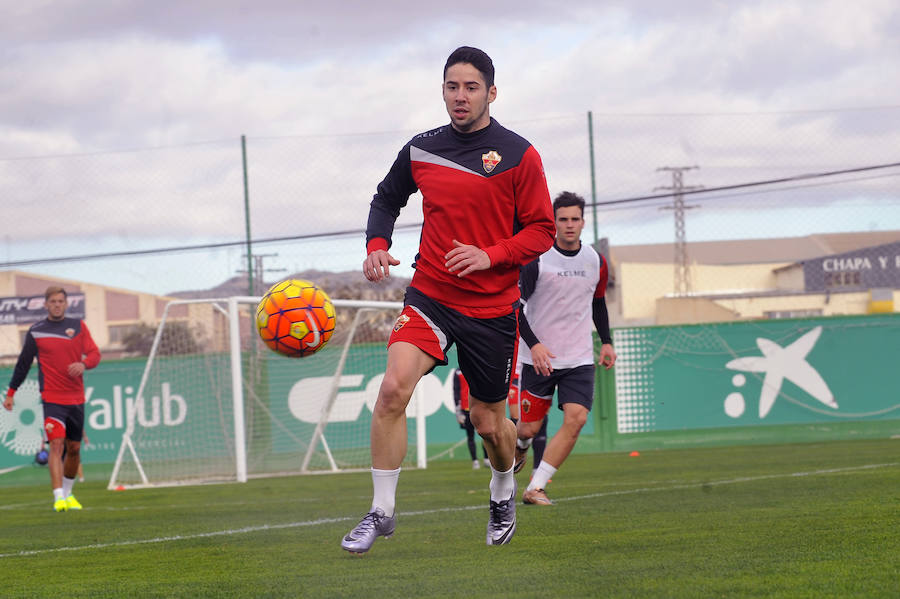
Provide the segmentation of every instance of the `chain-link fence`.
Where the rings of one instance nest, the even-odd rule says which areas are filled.
[[[644,323],[712,318],[681,306],[674,317],[660,319],[661,302],[735,295],[809,292],[790,267],[817,258],[836,257],[832,265],[852,266],[853,252],[870,251],[871,272],[882,275],[873,285],[859,282],[857,292],[900,287],[900,267],[891,246],[881,253],[872,249],[900,241],[900,109],[887,108],[825,112],[672,115],[598,114],[578,114],[502,123],[532,141],[543,158],[551,195],[569,189],[588,199],[584,241],[603,239],[614,270],[613,322]],[[247,203],[240,138],[176,146],[74,155],[26,157],[0,160],[0,195],[6,224],[0,242],[0,268],[158,294],[214,288],[250,267],[258,283],[303,270],[358,272],[364,254],[364,231],[371,195],[402,146],[416,131],[392,131],[349,135],[246,138]],[[395,274],[410,277],[422,216],[420,197],[413,196],[398,220],[393,252],[402,262]],[[683,211],[673,210],[679,191],[675,173],[681,178]],[[764,315],[725,306],[738,318]],[[248,261],[247,227],[256,259]],[[783,313],[799,308],[796,302],[783,301]],[[886,258],[893,268],[876,268],[878,258]],[[678,289],[678,269],[689,285]],[[681,217],[683,237],[675,235]],[[11,287],[0,295],[17,295]],[[778,312],[777,301],[767,312]]]

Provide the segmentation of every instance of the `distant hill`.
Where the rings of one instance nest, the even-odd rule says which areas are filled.
[[[257,285],[257,291],[254,295],[260,295],[273,284],[284,279],[303,279],[313,282],[326,291],[332,299],[351,299],[393,301],[402,301],[404,292],[410,282],[409,278],[393,276],[378,284],[367,281],[361,271],[334,272],[315,270],[306,270],[280,277],[276,280],[264,282]],[[216,286],[208,289],[173,291],[165,295],[181,299],[220,298],[235,296],[244,296],[248,294],[248,278],[245,273],[230,278]]]

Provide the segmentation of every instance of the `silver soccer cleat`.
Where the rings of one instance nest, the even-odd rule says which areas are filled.
[[[367,514],[343,539],[341,545],[343,549],[349,552],[359,554],[367,552],[371,547],[378,536],[389,538],[394,534],[396,520],[394,516],[388,518],[380,508]]]
[[[514,487],[511,497],[509,499],[499,502],[490,501],[490,516],[487,528],[487,535],[486,539],[487,545],[500,545],[509,543],[515,532],[516,528],[516,507],[515,507],[517,492],[517,488]]]

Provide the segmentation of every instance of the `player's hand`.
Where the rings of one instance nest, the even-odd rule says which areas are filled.
[[[67,372],[70,377],[75,378],[79,377],[84,373],[85,369],[85,364],[82,362],[75,362],[70,364],[67,368]]]
[[[489,269],[491,265],[490,259],[485,251],[475,246],[463,244],[454,238],[453,243],[455,247],[448,252],[445,256],[446,261],[445,265],[451,273],[458,271],[457,276],[462,277],[476,271]]]
[[[600,355],[598,360],[598,364],[605,367],[608,370],[612,368],[616,362],[617,356],[616,352],[611,344],[603,344],[600,351]]]
[[[553,370],[551,359],[556,357],[546,346],[541,343],[538,343],[530,348],[532,359],[532,361],[535,372],[544,376],[549,376]]]
[[[13,408],[14,403],[14,399],[15,389],[9,388],[6,394],[3,404],[4,408],[10,412]]]
[[[369,281],[376,282],[380,281],[389,276],[389,267],[399,265],[400,261],[392,257],[386,250],[378,249],[368,254],[363,264],[363,271],[365,276]]]

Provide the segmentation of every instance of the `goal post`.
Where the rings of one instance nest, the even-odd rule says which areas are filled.
[[[369,435],[372,411],[387,361],[386,341],[402,304],[395,302],[334,299],[338,324],[329,344],[313,355],[300,359],[283,357],[264,347],[255,330],[256,296],[169,301],[162,313],[133,404],[127,406],[126,426],[108,485],[109,489],[232,481],[242,482],[257,477],[369,469],[370,463]],[[417,389],[407,409],[408,452],[403,467],[426,467],[426,443],[421,391]]]

